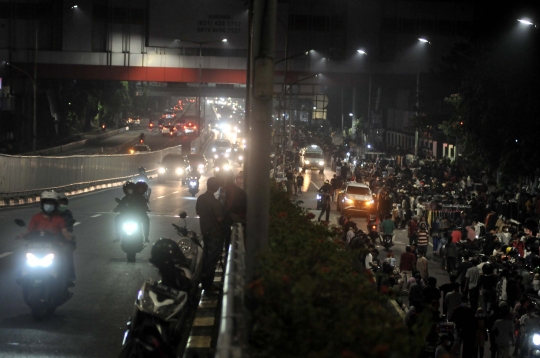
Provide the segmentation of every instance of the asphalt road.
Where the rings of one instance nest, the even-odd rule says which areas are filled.
[[[72,299],[57,309],[53,316],[41,322],[35,322],[23,300],[20,286],[15,282],[17,274],[16,259],[24,250],[24,242],[14,239],[22,230],[14,224],[14,219],[19,218],[28,222],[39,209],[38,205],[0,209],[0,299],[0,357],[116,357],[120,350],[126,322],[132,311],[136,293],[147,278],[159,279],[156,270],[148,262],[150,245],[137,255],[136,263],[127,263],[125,254],[118,243],[114,243],[114,215],[111,211],[116,205],[114,197],[122,198],[122,188],[113,188],[70,198],[69,207],[77,221],[74,231],[77,238],[77,249],[74,253],[77,281]],[[188,213],[187,223],[189,228],[199,233],[199,221],[195,214],[196,197],[191,197],[186,186],[181,186],[180,182],[167,182],[159,185],[154,179],[150,184],[153,190],[150,205],[150,237],[152,242],[161,237],[174,237],[176,233],[171,224],[183,224],[177,215],[182,209]],[[194,136],[170,138],[147,132],[147,144],[153,149],[185,143],[184,150],[188,151]],[[210,165],[208,173],[201,178],[200,193],[206,191],[206,181],[211,173]],[[236,164],[234,171],[240,170]],[[208,117],[213,114],[207,111]]]

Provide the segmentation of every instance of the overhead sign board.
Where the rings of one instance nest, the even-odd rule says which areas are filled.
[[[188,42],[214,42],[210,47],[223,47],[233,49],[247,49],[248,12],[245,0],[232,0],[228,1],[218,0],[151,0],[149,4],[149,21],[147,41],[147,47],[194,47]],[[227,42],[220,41],[227,38]]]

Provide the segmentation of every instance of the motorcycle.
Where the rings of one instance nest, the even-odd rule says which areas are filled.
[[[188,215],[181,211],[180,216],[184,221],[184,227],[172,224],[180,238],[177,242],[187,260],[181,264],[174,266],[174,272],[158,272],[163,279],[157,283],[149,278],[143,285],[137,296],[133,313],[127,324],[127,329],[124,335],[123,344],[119,357],[124,358],[131,357],[135,354],[139,357],[177,357],[177,351],[180,343],[188,340],[182,333],[187,320],[197,307],[199,291],[198,286],[201,278],[203,255],[203,243],[194,232],[187,230],[185,219]],[[169,281],[168,277],[174,276],[181,272],[184,284],[181,288],[176,282]]]
[[[322,195],[319,193],[317,193],[316,198],[317,202],[316,200],[316,210],[321,210],[322,208]]]
[[[17,282],[21,285],[23,293],[23,298],[26,304],[30,307],[33,318],[38,321],[53,313],[57,307],[68,301],[74,295],[69,290],[66,266],[63,253],[62,252],[63,248],[58,244],[59,239],[58,235],[42,232],[33,234],[27,237],[27,241],[24,247],[25,257]],[[15,223],[21,227],[26,227],[25,221],[16,218]]]
[[[106,124],[103,123],[101,126],[103,132],[104,131],[106,130]]]
[[[394,235],[384,234],[382,236],[382,244],[387,251],[393,246],[393,241]]]
[[[382,243],[383,240],[381,238],[380,232],[379,232],[377,224],[373,223],[368,225],[369,234],[368,235],[374,244],[375,244],[377,239]]]
[[[189,192],[192,196],[193,198],[199,191],[199,179],[196,177],[190,177],[188,181],[189,183],[189,188],[188,190]]]
[[[120,243],[122,250],[126,253],[127,261],[130,262],[135,262],[136,254],[141,252],[145,247],[144,241],[143,226],[141,220],[137,218],[137,214],[127,213],[120,213],[121,217],[120,221],[121,225],[120,236]],[[120,204],[120,199],[115,198],[116,202]]]

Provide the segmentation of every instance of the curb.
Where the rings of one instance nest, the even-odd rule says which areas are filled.
[[[27,197],[17,197],[0,199],[0,208],[21,206],[35,204],[40,202],[40,197],[35,195]],[[70,197],[100,190],[115,188],[120,186],[124,184],[125,180],[104,184],[91,185],[91,186],[83,189],[79,189],[65,192],[66,196]],[[157,178],[157,174],[148,175],[149,179],[153,179]]]

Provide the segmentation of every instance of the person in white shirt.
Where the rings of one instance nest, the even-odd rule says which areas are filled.
[[[347,245],[349,245],[351,241],[355,236],[356,235],[352,226],[350,226],[348,232],[347,231],[346,241]]]

